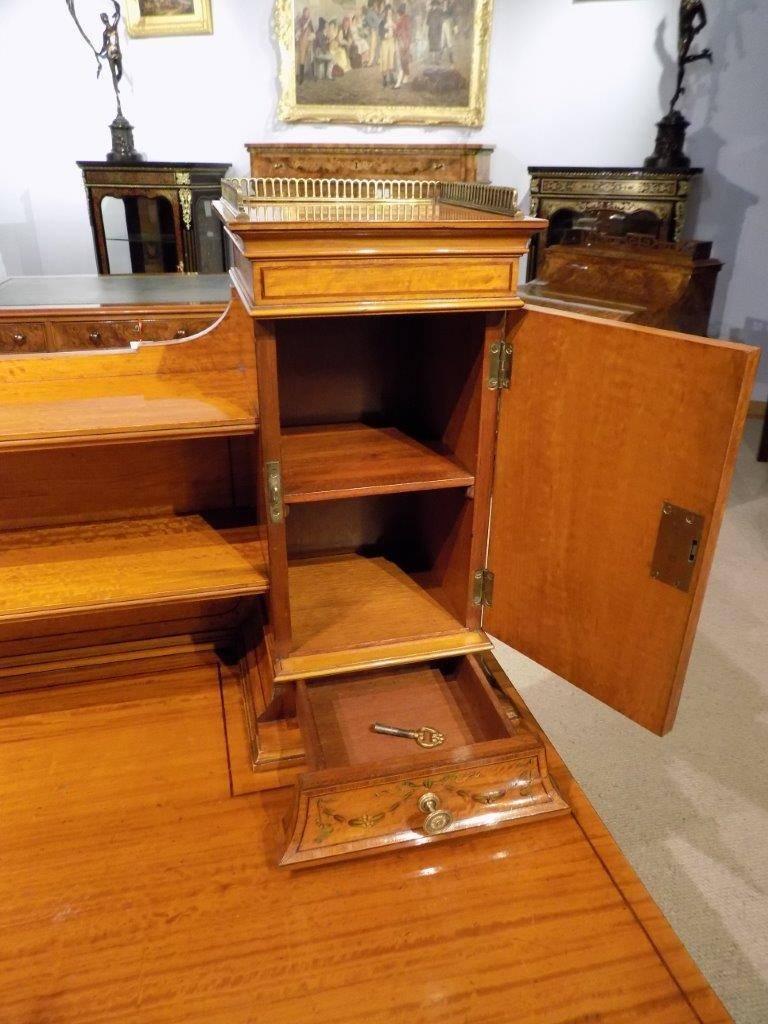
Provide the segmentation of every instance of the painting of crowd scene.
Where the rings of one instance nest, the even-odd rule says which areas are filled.
[[[294,1],[293,10],[295,69],[295,97],[297,105],[397,106],[462,108],[470,105],[473,61],[478,59],[476,5],[487,5],[487,0],[312,0],[308,2]]]

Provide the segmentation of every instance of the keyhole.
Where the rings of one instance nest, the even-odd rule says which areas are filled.
[[[696,557],[699,543],[699,539],[694,539],[691,544],[691,546],[688,558],[688,562],[692,565],[695,561]]]

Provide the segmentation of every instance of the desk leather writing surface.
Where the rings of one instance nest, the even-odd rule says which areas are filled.
[[[0,283],[0,308],[32,308],[108,306],[171,304],[227,303],[231,291],[227,274],[200,275],[121,275],[107,276],[95,275],[52,275],[8,277]]]

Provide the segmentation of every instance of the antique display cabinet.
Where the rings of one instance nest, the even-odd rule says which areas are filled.
[[[632,234],[644,235],[664,242],[678,242],[682,239],[686,214],[692,191],[702,172],[701,167],[672,170],[649,170],[645,168],[554,167],[532,166],[528,168],[531,178],[530,214],[548,219],[548,228],[543,237],[533,241],[527,269],[527,280],[539,277],[544,247],[561,243],[565,235],[580,224],[599,221],[609,233],[621,236]]]
[[[219,181],[229,168],[223,163],[140,161],[132,164],[103,161],[78,161],[86,192],[98,272],[105,275],[131,273],[218,273],[225,269],[220,225],[212,210],[212,204],[219,194]]]

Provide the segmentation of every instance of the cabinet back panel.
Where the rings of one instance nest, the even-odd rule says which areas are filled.
[[[229,441],[225,439],[202,439],[160,443],[3,453],[0,457],[0,530],[127,518],[151,514],[179,514],[232,507],[234,501]]]
[[[411,493],[292,506],[287,521],[288,557],[298,558],[321,553],[355,552],[373,557],[381,555],[395,563],[405,572],[419,577],[419,582],[436,596],[446,608],[463,621],[466,617],[470,574],[470,550],[473,504],[462,488],[442,491]]]
[[[440,557],[445,546],[451,547],[457,524],[465,505],[470,504],[462,488],[443,491],[409,493],[291,506],[287,522],[288,551],[290,557],[300,557],[322,552],[357,552],[363,554],[382,555],[399,564],[406,572],[421,572],[429,570]]]
[[[484,332],[484,314],[454,314],[450,316],[434,315],[329,318],[279,322],[277,326],[281,421],[284,426],[312,425],[361,421],[373,425],[396,426],[415,437],[444,440],[453,449],[462,448],[473,467],[479,402],[474,398],[479,380]]]

